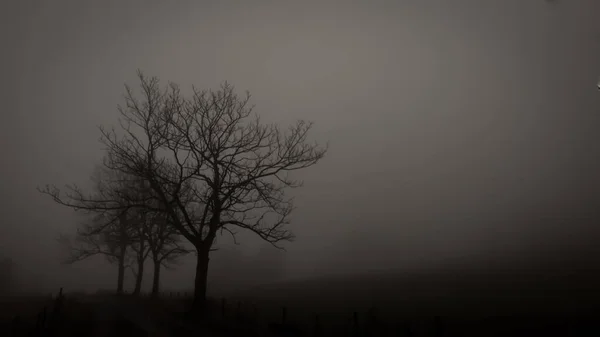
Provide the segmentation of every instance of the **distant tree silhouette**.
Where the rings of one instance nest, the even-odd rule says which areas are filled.
[[[166,212],[176,230],[194,246],[197,257],[194,299],[194,308],[201,308],[205,304],[209,258],[218,233],[229,233],[235,240],[236,228],[248,230],[277,247],[279,242],[293,239],[293,234],[285,227],[293,208],[292,199],[285,196],[286,188],[301,186],[300,182],[291,178],[288,173],[315,165],[324,155],[327,149],[306,142],[312,124],[301,120],[282,132],[277,125],[261,123],[260,118],[252,113],[253,108],[248,105],[251,96],[247,93],[245,98],[238,97],[231,85],[225,83],[216,91],[199,91],[194,88],[190,98],[183,97],[177,85],[171,84],[163,91],[157,78],[148,78],[138,71],[141,87],[142,100],[137,99],[132,89],[126,85],[125,106],[120,106],[120,130],[101,128],[101,141],[107,148],[108,156],[104,163],[107,168],[143,179],[148,182],[153,192],[151,198],[159,203],[148,203],[148,199],[134,200],[126,206],[114,202],[110,199],[105,200],[104,210],[137,207]],[[93,206],[99,205],[96,198]],[[90,199],[79,199],[84,203]]]
[[[91,216],[87,222],[80,224],[74,237],[67,235],[60,235],[59,240],[68,250],[68,255],[64,262],[71,263],[83,260],[96,255],[104,255],[109,262],[118,265],[117,286],[117,293],[122,294],[124,289],[125,268],[131,266],[136,279],[135,284],[134,294],[140,294],[143,275],[143,267],[146,259],[151,251],[163,252],[167,249],[172,249],[172,243],[177,241],[172,230],[167,235],[163,234],[162,240],[156,241],[152,233],[161,232],[155,228],[161,223],[149,221],[154,219],[154,213],[164,211],[158,210],[149,215],[148,209],[140,205],[140,200],[146,200],[150,204],[152,191],[142,179],[103,167],[99,165],[92,176],[94,191],[91,195],[87,196],[76,186],[66,186],[69,191],[65,197],[61,197],[60,192],[57,188],[48,186],[44,189],[39,189],[42,193],[50,195],[57,203],[82,211]],[[166,255],[173,261],[176,255],[172,252]],[[181,251],[175,249],[175,254]]]
[[[139,194],[133,199],[138,200],[145,199],[148,207],[136,207],[129,210],[133,215],[134,220],[132,220],[133,230],[131,245],[133,253],[134,266],[131,267],[135,278],[135,284],[133,295],[140,295],[143,278],[145,262],[150,255],[153,263],[153,274],[152,296],[156,297],[159,291],[161,266],[168,267],[177,263],[177,258],[190,252],[181,245],[180,235],[171,222],[168,215],[157,200],[150,197],[153,192],[147,181],[139,179],[137,183],[137,191]]]
[[[163,266],[168,268],[177,263],[178,258],[190,252],[182,244],[179,233],[173,225],[168,215],[164,212],[154,212],[150,213],[151,217],[150,225],[147,231],[147,239],[150,253],[153,264],[153,282],[151,295],[157,298],[160,288],[160,273]]]
[[[133,255],[134,266],[131,267],[135,278],[135,286],[132,295],[140,295],[144,272],[145,261],[150,253],[150,246],[148,240],[148,234],[152,225],[150,216],[145,208],[137,207],[129,210],[128,214],[131,228],[131,240],[130,244]],[[139,194],[136,199],[142,198],[146,195],[150,195],[151,191],[148,187],[145,181],[140,179],[135,182]]]
[[[103,255],[109,263],[118,265],[117,285],[117,292],[122,294],[123,290],[125,267],[127,263],[127,248],[129,245],[129,234],[127,233],[126,222],[122,219],[109,220],[99,215],[91,218],[89,221],[79,224],[75,235],[61,234],[58,239],[59,243],[67,250],[67,255],[62,262],[69,264],[84,260],[90,257],[98,255]]]
[[[64,262],[69,264],[84,260],[95,255],[104,255],[109,262],[118,265],[117,284],[117,293],[122,294],[124,289],[125,270],[128,257],[128,249],[133,242],[135,229],[131,221],[130,208],[125,207],[112,209],[106,209],[104,205],[107,200],[120,205],[128,205],[128,189],[134,188],[130,178],[121,173],[112,171],[99,166],[91,177],[94,193],[86,198],[76,185],[67,187],[72,193],[67,194],[66,201],[60,198],[58,189],[47,186],[45,189],[39,189],[42,193],[49,194],[57,202],[63,205],[69,206],[77,210],[82,210],[89,216],[88,221],[79,224],[75,236],[61,235],[58,240],[68,251]]]

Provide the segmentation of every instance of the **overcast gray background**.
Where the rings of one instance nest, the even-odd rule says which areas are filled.
[[[600,2],[596,0],[535,0],[369,1],[357,6],[346,2],[305,1],[8,1],[0,5],[2,16],[2,112],[0,124],[0,194],[0,249],[33,275],[32,286],[113,287],[114,270],[97,261],[70,266],[59,265],[60,250],[54,239],[59,232],[72,233],[79,218],[34,190],[38,184],[85,183],[102,154],[96,126],[116,124],[116,105],[122,102],[123,83],[136,84],[135,69],[181,85],[212,89],[227,79],[240,91],[250,90],[257,111],[268,120],[285,124],[301,118],[315,121],[314,139],[330,142],[330,151],[324,160],[301,174],[306,186],[295,192],[298,207],[291,226],[298,238],[285,255],[287,277],[309,277],[326,273],[359,272],[371,269],[430,267],[510,261],[523,264],[584,265],[596,259],[600,214],[600,93],[596,87],[600,70]],[[190,288],[193,280],[193,263],[188,263],[164,277],[168,287]],[[242,247],[249,257],[261,246],[256,240],[245,240]]]

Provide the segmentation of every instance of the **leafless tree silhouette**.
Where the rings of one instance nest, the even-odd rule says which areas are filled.
[[[293,208],[293,200],[285,195],[285,189],[300,186],[301,182],[290,177],[290,172],[309,167],[317,163],[325,154],[326,148],[306,142],[312,124],[300,120],[283,132],[277,125],[262,123],[249,104],[250,95],[239,97],[227,82],[216,91],[200,91],[194,88],[190,98],[184,98],[175,83],[162,90],[156,77],[148,78],[138,71],[141,87],[142,99],[138,100],[130,87],[126,85],[125,106],[120,106],[120,130],[101,128],[101,142],[107,147],[108,155],[104,163],[109,169],[147,181],[153,192],[150,198],[136,198],[126,194],[129,202],[124,206],[109,198],[102,200],[85,198],[82,193],[76,193],[78,204],[81,209],[101,206],[104,210],[143,207],[150,210],[166,212],[175,229],[194,246],[197,256],[194,301],[194,307],[199,308],[205,303],[209,257],[218,233],[229,233],[235,240],[236,228],[248,230],[277,247],[279,242],[293,240],[293,235],[286,227]],[[56,200],[61,199],[58,189],[49,190]]]
[[[132,223],[128,199],[130,194],[134,193],[131,189],[136,186],[131,183],[131,178],[119,172],[113,172],[99,165],[92,176],[94,192],[91,196],[86,197],[77,186],[66,186],[69,191],[66,198],[61,198],[58,188],[48,186],[44,189],[38,189],[42,193],[50,195],[57,203],[82,211],[89,216],[88,221],[80,224],[74,237],[67,235],[61,235],[58,240],[68,251],[68,255],[64,262],[69,263],[77,262],[96,255],[104,255],[109,262],[117,264],[118,268],[117,293],[122,294],[128,255],[128,249],[133,244],[136,228]],[[110,201],[111,207],[106,206]]]
[[[132,208],[127,212],[128,216],[129,224],[131,228],[131,250],[133,254],[132,260],[134,261],[132,269],[135,279],[135,285],[132,295],[140,295],[143,278],[145,261],[150,253],[150,245],[148,241],[148,234],[152,225],[151,219],[148,215],[148,209],[141,207],[135,207],[137,208]],[[140,179],[135,182],[135,190],[139,195],[132,197],[136,200],[140,200],[149,197],[152,192],[147,183]]]
[[[97,255],[104,255],[109,262],[118,265],[117,293],[123,294],[125,271],[130,266],[135,278],[134,296],[141,291],[145,261],[150,254],[155,265],[154,270],[153,291],[157,293],[160,274],[160,265],[166,266],[176,263],[177,258],[189,252],[180,246],[179,234],[168,221],[160,220],[168,217],[164,210],[150,210],[139,205],[141,199],[150,203],[152,190],[146,183],[138,178],[126,177],[123,173],[109,170],[105,167],[98,167],[92,177],[96,191],[90,196],[84,198],[80,189],[74,186],[69,186],[70,192],[62,199],[59,190],[48,186],[40,191],[51,196],[60,204],[72,207],[77,210],[84,210],[91,218],[78,226],[76,236],[60,235],[59,241],[67,251],[66,263],[73,263]],[[111,199],[118,203],[106,206]]]
[[[117,287],[117,293],[122,294],[125,274],[125,270],[127,263],[127,254],[131,241],[129,225],[123,214],[119,217],[109,219],[104,214],[94,216],[89,220],[79,225],[74,236],[61,234],[58,240],[67,250],[67,256],[64,262],[69,264],[84,260],[90,257],[98,255],[103,255],[109,262],[118,266]]]
[[[150,253],[154,268],[153,273],[152,296],[157,298],[160,288],[160,277],[161,267],[169,268],[173,265],[177,263],[178,258],[189,253],[189,250],[184,247],[180,239],[180,235],[176,228],[172,224],[172,222],[167,214],[163,212],[154,212],[147,233],[147,237]]]

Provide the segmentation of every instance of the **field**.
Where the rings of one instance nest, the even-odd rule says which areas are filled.
[[[357,313],[359,327],[374,324],[392,326],[402,330],[409,324],[427,334],[436,318],[440,317],[446,331],[453,330],[456,334],[466,335],[470,330],[475,335],[483,333],[491,335],[493,330],[498,331],[514,329],[523,331],[534,328],[552,331],[582,329],[595,324],[600,294],[598,290],[598,275],[587,271],[564,273],[553,271],[512,271],[498,272],[464,271],[452,273],[445,271],[429,271],[410,274],[376,274],[357,276],[341,276],[260,287],[237,295],[241,301],[253,303],[271,317],[276,317],[282,306],[286,306],[289,319],[296,319],[308,327],[318,314],[323,327],[328,323],[339,328],[353,324],[353,315]]]
[[[232,294],[222,302],[217,300],[214,305],[217,316],[233,325],[238,321],[250,321],[262,331],[266,331],[270,325],[284,321],[287,326],[293,326],[310,336],[316,331],[325,336],[348,335],[358,331],[363,335],[432,336],[438,334],[458,336],[509,336],[554,335],[577,336],[600,335],[600,323],[596,309],[600,299],[598,274],[592,271],[571,272],[522,270],[498,272],[466,271],[452,273],[444,271],[412,273],[376,274],[357,276],[340,276],[267,285]],[[172,303],[183,303],[175,299],[167,299]]]
[[[3,297],[0,301],[2,316],[0,320],[0,336],[19,336],[70,337],[103,336],[125,336],[134,337],[133,331],[140,331],[130,324],[117,320],[109,322],[98,319],[97,308],[82,300],[82,296],[63,296],[52,299],[48,296],[15,296]],[[107,330],[107,334],[99,334],[97,332]],[[119,330],[118,334],[114,334],[115,330]]]
[[[159,301],[142,298],[125,297],[118,300],[109,295],[69,296],[68,290],[62,314],[62,336],[87,336],[104,327],[106,336],[125,332],[130,336],[145,336],[147,331],[160,331],[167,336],[203,335],[208,336],[357,336],[531,336],[535,335],[600,336],[598,316],[595,310],[600,298],[597,274],[589,272],[563,274],[554,272],[491,273],[473,272],[452,273],[442,272],[379,274],[356,276],[339,276],[266,285],[242,291],[222,299],[212,299],[209,311],[202,316],[191,316],[185,313],[191,299],[185,297],[186,292],[165,293]],[[53,305],[49,297],[23,298],[2,301],[2,314],[5,319],[17,313],[32,325],[40,308]],[[111,320],[111,328],[107,329],[106,320]]]
[[[22,295],[18,296],[6,296],[0,297],[0,320],[11,320],[14,316],[33,317],[45,306],[52,304],[53,300],[50,295],[45,296],[37,295]]]

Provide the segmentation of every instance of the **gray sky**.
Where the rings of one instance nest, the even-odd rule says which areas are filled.
[[[78,218],[35,191],[37,184],[85,183],[101,155],[97,125],[114,125],[125,82],[134,85],[136,68],[186,87],[214,88],[224,80],[252,93],[256,109],[265,119],[285,124],[301,118],[315,121],[314,139],[330,142],[330,153],[321,163],[301,173],[306,185],[295,192],[298,207],[291,226],[298,238],[286,255],[288,276],[296,277],[371,269],[446,265],[457,259],[477,261],[506,257],[520,261],[560,257],[565,261],[592,254],[600,218],[600,92],[596,89],[600,68],[600,3],[596,0],[558,0],[550,4],[542,0],[371,1],[352,6],[350,2],[292,1],[80,1],[10,1],[2,5],[3,77],[0,156],[4,159],[0,171],[1,207],[0,248],[51,284],[89,284],[113,286],[112,270],[90,262],[70,267],[58,266],[58,248],[53,238],[60,232],[72,232]],[[193,265],[189,264],[166,276],[168,284],[192,285]],[[259,244],[252,239],[243,246],[249,252]]]

